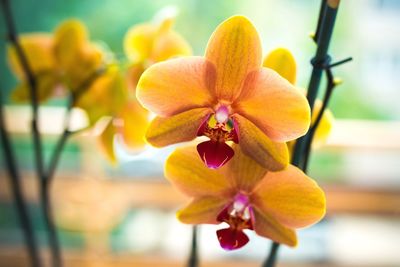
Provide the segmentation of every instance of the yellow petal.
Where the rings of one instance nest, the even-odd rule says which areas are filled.
[[[107,124],[103,131],[100,135],[98,139],[101,148],[104,153],[109,161],[113,164],[116,164],[117,161],[114,149],[114,142],[115,128],[113,124],[113,120],[111,119]]]
[[[54,93],[59,82],[59,78],[55,72],[51,71],[43,71],[34,76],[36,76],[38,95],[38,99],[40,102],[45,101],[52,97]],[[30,87],[26,82],[21,82],[12,92],[11,99],[16,102],[27,102],[31,100]]]
[[[297,89],[274,71],[263,67],[262,69],[249,75],[240,97],[233,107],[235,111],[250,120],[272,140],[278,142],[286,142],[298,138],[306,133],[310,124],[310,109],[306,97]]]
[[[144,147],[146,143],[145,140],[145,135],[149,121],[149,112],[139,105],[138,101],[131,101],[125,105],[120,114],[120,118],[124,124],[120,128],[120,132],[122,135],[125,144],[129,147],[133,149],[139,149]]]
[[[278,171],[284,169],[288,165],[289,161],[288,149],[285,143],[274,142],[270,139],[259,129],[251,122],[239,114],[235,114],[233,117],[238,127],[239,137],[239,144],[243,152],[257,162],[262,166],[267,169],[273,171]]]
[[[290,82],[291,84],[295,84],[296,80],[296,62],[292,54],[288,49],[282,48],[277,48],[268,54],[265,58],[263,62],[263,66],[269,68],[273,69],[275,71]]]
[[[145,69],[142,63],[135,63],[137,64],[133,64],[128,68],[127,73],[127,83],[129,90],[135,92],[136,90],[137,84],[141,76]]]
[[[78,20],[72,19],[64,22],[55,30],[54,37],[54,47],[55,55],[57,59],[58,63],[62,68],[67,69],[71,68],[76,65],[76,61],[79,57],[80,52],[83,48],[87,40],[87,31],[83,23]]]
[[[151,144],[156,147],[163,147],[172,144],[189,141],[197,137],[197,133],[201,125],[204,121],[208,114],[210,114],[212,110],[207,108],[197,108],[184,112],[180,113],[171,117],[156,117],[151,123],[147,131],[146,136],[147,141]]]
[[[184,56],[188,56],[192,54],[192,51],[190,46],[184,38],[180,35],[174,31],[170,30],[162,34],[160,34],[155,38],[151,57],[154,62],[158,62],[163,61],[169,59],[173,57]]]
[[[189,205],[177,212],[177,217],[182,223],[191,224],[220,224],[217,220],[218,215],[224,208],[227,204],[226,199],[217,197],[212,196],[208,197],[195,198]]]
[[[144,72],[139,80],[136,92],[137,98],[142,105],[147,109],[163,117],[173,115],[194,108],[210,106],[212,99],[209,88],[214,76],[210,68],[210,64],[201,57],[187,57],[185,58],[173,59],[153,65]]]
[[[260,40],[257,31],[248,19],[242,16],[233,16],[219,25],[212,35],[208,43],[205,57],[216,66],[216,78],[215,91],[218,98],[230,102],[235,100],[239,95],[248,73],[261,68],[262,53]]]
[[[282,172],[268,172],[265,177],[254,192],[254,202],[257,206],[259,210],[266,214],[270,214],[280,223],[291,228],[298,228],[308,226],[317,222],[324,216],[326,205],[325,197],[324,193],[319,186],[299,169],[291,165]]]
[[[195,146],[190,146],[192,147],[179,148],[174,151],[168,158],[165,165],[165,177],[177,188],[188,196],[197,197],[210,196],[223,197],[229,189],[230,181],[223,175],[222,170],[214,170],[207,168],[201,160]]]
[[[254,227],[255,232],[259,235],[270,239],[279,243],[288,245],[293,247],[297,245],[297,239],[296,232],[292,229],[286,227],[273,218],[255,208],[254,213],[255,218]]]
[[[124,40],[124,49],[125,53],[130,60],[134,62],[140,62],[150,58],[151,53],[153,46],[154,39],[158,30],[156,26],[148,23],[132,26],[125,35]]]
[[[19,37],[20,44],[28,60],[29,66],[34,74],[38,74],[40,72],[52,70],[55,66],[55,62],[53,54],[53,39],[51,35],[43,33],[35,33],[31,34],[24,34]],[[7,52],[8,62],[10,67],[13,72],[20,80],[24,79],[24,73],[21,66],[19,58],[13,46],[8,46]]]
[[[232,147],[235,153],[234,157],[227,163],[226,170],[226,176],[233,180],[238,191],[248,192],[252,192],[255,187],[262,179],[267,171],[266,169],[261,166],[251,158],[243,153],[242,149],[237,145],[233,145]]]
[[[334,118],[330,110],[326,109],[323,114],[319,124],[314,135],[313,143],[313,147],[319,147],[325,144],[328,138],[333,126]],[[318,114],[320,111],[322,106],[322,102],[320,100],[316,100],[312,116],[312,123],[314,123],[316,119]]]

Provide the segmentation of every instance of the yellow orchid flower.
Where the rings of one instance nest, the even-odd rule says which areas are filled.
[[[103,64],[103,52],[92,43],[89,42],[86,28],[80,21],[71,19],[64,22],[56,29],[53,35],[46,33],[21,34],[20,39],[20,43],[29,63],[31,69],[37,80],[39,101],[45,101],[55,94],[54,93],[57,88],[65,88],[74,91]],[[21,82],[12,93],[12,98],[17,101],[24,102],[30,99],[29,89],[23,74],[15,49],[9,46],[7,55],[10,68]]]
[[[324,216],[326,206],[324,193],[313,180],[306,175],[299,169],[291,165],[281,172],[271,172],[262,167],[251,158],[245,155],[238,146],[234,144],[235,157],[223,167],[217,170],[212,170],[206,167],[198,157],[195,147],[179,148],[170,155],[166,162],[165,175],[170,182],[182,192],[192,198],[189,205],[177,212],[177,217],[181,222],[189,224],[214,224],[227,223],[230,227],[216,231],[222,249],[230,250],[237,249],[244,246],[249,240],[244,231],[253,230],[259,235],[290,246],[297,246],[297,239],[295,229],[305,227],[317,222]]]
[[[289,82],[295,85],[296,79],[296,73],[297,69],[296,62],[293,55],[288,49],[284,48],[277,48],[269,53],[264,59],[263,66],[274,70],[279,73],[282,77],[286,78]],[[313,141],[313,146],[316,147],[323,145],[326,141],[331,131],[334,118],[330,110],[325,110],[321,119],[320,123],[317,128],[315,134]],[[312,115],[311,124],[315,122],[320,111],[322,106],[322,102],[317,99],[314,105],[314,109]],[[294,142],[288,142],[289,151],[293,150]],[[306,93],[304,90],[304,94]]]
[[[260,39],[256,30],[249,20],[242,16],[233,16],[222,23],[211,36],[204,57],[184,57],[155,64],[146,70],[139,80],[136,93],[138,99],[143,106],[158,115],[150,125],[146,135],[147,141],[158,148],[171,144],[191,140],[198,136],[207,136],[210,140],[199,144],[197,148],[201,158],[209,168],[219,168],[233,157],[235,151],[225,142],[234,142],[239,144],[244,152],[266,168],[272,170],[282,170],[288,165],[288,152],[285,142],[295,139],[306,133],[310,123],[310,112],[308,103],[303,94],[285,79],[270,69],[262,67],[262,55]]]

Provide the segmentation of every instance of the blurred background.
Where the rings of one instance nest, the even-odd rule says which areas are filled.
[[[299,231],[299,247],[295,249],[283,248],[280,252],[280,266],[400,266],[400,104],[400,0],[365,0],[361,1],[342,1],[330,49],[332,57],[337,60],[352,56],[354,61],[334,69],[334,73],[344,81],[335,91],[330,106],[336,120],[327,145],[312,154],[310,175],[322,185],[327,194],[328,213],[325,219],[313,227]],[[174,214],[187,200],[170,186],[163,177],[163,161],[173,148],[159,150],[150,148],[138,155],[127,152],[120,146],[117,152],[121,164],[112,167],[99,152],[95,141],[84,134],[71,139],[63,153],[52,190],[55,214],[66,266],[183,266],[189,247],[191,228],[178,222]],[[246,0],[216,0],[212,1],[190,0],[151,1],[143,0],[64,1],[54,0],[14,0],[12,3],[18,32],[50,32],[63,20],[74,17],[83,21],[88,27],[92,40],[100,40],[112,50],[118,58],[123,58],[123,37],[130,26],[150,20],[157,11],[167,6],[176,6],[179,10],[175,29],[189,41],[196,55],[202,55],[210,35],[217,25],[231,15],[245,14],[254,23],[262,38],[264,54],[279,46],[287,47],[294,53],[298,66],[298,86],[306,89],[311,71],[310,62],[316,47],[308,36],[316,27],[320,3],[316,0]],[[30,107],[9,102],[6,109],[7,121],[20,164],[23,168],[23,182],[35,228],[45,253],[46,241],[34,174],[31,140],[29,130]],[[0,266],[25,266],[26,260],[22,234],[19,228],[3,161],[0,155]],[[237,252],[225,252],[220,248],[215,235],[216,226],[202,226],[200,230],[200,255],[204,266],[258,266],[269,250],[269,241],[252,235],[250,244]],[[61,129],[62,101],[53,99],[43,107],[40,114],[41,129],[45,135],[45,153],[49,154]],[[16,83],[7,66],[5,55],[5,29],[3,21],[0,25],[0,69],[2,86],[9,93]]]

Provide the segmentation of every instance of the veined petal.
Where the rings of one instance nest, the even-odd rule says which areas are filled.
[[[325,214],[326,203],[324,193],[319,186],[299,169],[291,165],[282,172],[268,172],[265,177],[254,192],[254,197],[253,201],[260,211],[266,214],[270,214],[280,223],[291,228],[298,228],[307,226],[318,222]]]
[[[113,120],[111,119],[110,119],[103,131],[100,135],[98,140],[101,148],[109,161],[113,164],[116,164],[117,161],[114,149],[114,142],[115,128],[113,124]]]
[[[244,117],[236,113],[233,117],[236,124],[238,128],[239,138],[239,144],[243,152],[257,162],[262,166],[267,169],[271,171],[278,171],[284,169],[288,165],[289,161],[289,156],[288,152],[287,145],[284,143],[275,142],[270,139],[255,125],[250,121]]]
[[[207,108],[196,108],[178,114],[171,117],[157,117],[153,120],[149,126],[146,133],[146,138],[149,143],[156,147],[163,147],[172,144],[189,141],[195,139],[199,128],[203,122],[212,111],[211,109]]]
[[[310,109],[306,97],[297,89],[273,70],[265,68],[250,74],[243,89],[240,97],[233,107],[235,111],[250,120],[272,140],[278,142],[286,142],[298,138],[306,133],[310,124]]]
[[[159,63],[153,65],[144,72],[139,80],[136,92],[138,99],[143,106],[156,114],[164,117],[173,115],[190,109],[210,106],[213,99],[209,91],[210,85],[214,83],[215,74],[210,63],[200,57],[187,57],[183,58],[173,59]]]
[[[242,16],[233,16],[219,25],[212,35],[208,43],[205,57],[215,65],[217,74],[215,88],[216,96],[220,99],[228,101],[234,101],[239,95],[246,78],[247,74],[261,67],[262,54],[261,43],[257,31],[249,20]]]
[[[249,242],[249,238],[248,237],[242,230],[236,229],[230,227],[225,229],[221,229],[217,231],[217,236],[219,241],[222,248],[229,251],[241,248]]]
[[[32,71],[35,74],[45,71],[51,71],[55,66],[55,61],[53,53],[53,38],[50,34],[40,33],[34,33],[32,34],[22,34],[19,38],[20,43],[23,50],[27,58],[27,60]],[[8,62],[10,67],[13,72],[20,80],[24,79],[24,73],[20,64],[15,48],[12,46],[8,46],[7,53]]]
[[[326,109],[323,114],[319,124],[316,130],[313,141],[312,143],[313,147],[317,147],[321,146],[326,143],[333,126],[334,118],[331,111],[328,109]],[[314,123],[317,118],[317,116],[320,111],[322,106],[322,102],[320,100],[316,100],[314,106],[314,108],[312,116],[312,124]]]
[[[214,196],[207,196],[193,199],[189,205],[182,209],[177,212],[177,217],[182,223],[191,224],[218,224],[220,223],[217,219],[218,214],[222,211],[226,204],[226,199],[220,197]]]
[[[125,105],[122,109],[120,113],[120,118],[123,123],[122,127],[119,127],[119,131],[122,135],[124,143],[129,147],[133,149],[140,149],[144,147],[146,143],[145,140],[145,135],[149,122],[148,115],[149,117],[149,112],[139,105],[138,101],[132,100]]]
[[[189,196],[197,197],[210,196],[223,197],[228,191],[230,187],[230,181],[223,174],[222,170],[213,170],[206,167],[199,157],[195,147],[191,146],[192,147],[178,148],[172,153],[167,160],[165,166],[165,175],[168,180],[181,191]]]
[[[170,30],[168,32],[162,33],[156,37],[154,43],[151,57],[154,62],[158,62],[163,61],[169,59],[173,57],[182,56],[188,56],[192,54],[192,50],[190,46],[184,38],[179,34],[174,31]]]
[[[234,156],[234,152],[232,148],[224,142],[210,140],[201,143],[197,145],[197,150],[201,158],[208,168],[217,169],[221,167],[225,164]]]
[[[125,35],[124,40],[124,49],[125,53],[130,60],[134,62],[140,62],[146,59],[150,58],[151,53],[153,46],[154,39],[158,30],[158,27],[149,23],[144,23],[131,27]]]
[[[296,80],[296,62],[293,55],[288,49],[284,48],[277,48],[269,53],[265,58],[263,62],[263,66],[267,68],[271,68],[279,74],[284,78],[288,80],[291,84],[295,84]]]
[[[251,158],[249,156],[245,155],[239,145],[232,145],[235,152],[235,155],[232,160],[228,162],[226,169],[226,175],[234,180],[236,187],[238,191],[248,192],[252,192],[255,187],[261,180],[264,176],[267,171],[266,169],[262,167]],[[267,157],[271,157],[268,154]]]
[[[270,216],[255,208],[254,211],[255,220],[254,221],[254,228],[255,232],[259,235],[270,239],[279,243],[287,245],[293,247],[297,245],[297,239],[296,232],[292,229],[286,227]]]

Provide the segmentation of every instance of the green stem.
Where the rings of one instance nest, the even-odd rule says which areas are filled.
[[[39,251],[36,239],[34,233],[31,219],[29,215],[25,199],[22,192],[21,179],[18,169],[17,164],[14,153],[9,136],[6,130],[6,128],[3,107],[4,107],[2,94],[1,87],[0,90],[0,135],[2,146],[2,150],[6,168],[10,179],[10,183],[18,216],[24,235],[26,245],[30,262],[32,267],[38,267],[42,266],[39,255]]]
[[[320,10],[317,28],[314,39],[317,45],[317,50],[315,55],[311,62],[313,68],[307,92],[307,97],[310,107],[312,113],[320,85],[323,72],[329,63],[330,59],[328,54],[328,50],[332,35],[335,23],[340,0],[322,0]],[[296,166],[301,167],[304,172],[307,168],[311,145],[315,130],[321,119],[320,117],[319,119],[307,133],[307,134],[297,140],[294,149],[291,163]],[[263,267],[274,267],[276,262],[278,252],[280,245],[274,242],[272,245],[270,252],[266,261],[264,262]],[[331,92],[327,92],[329,95],[327,100],[321,111],[321,117],[325,109],[329,100]]]
[[[187,265],[189,267],[198,267],[199,265],[198,251],[197,242],[198,226],[194,225],[192,228],[192,232],[191,247],[190,253]]]

